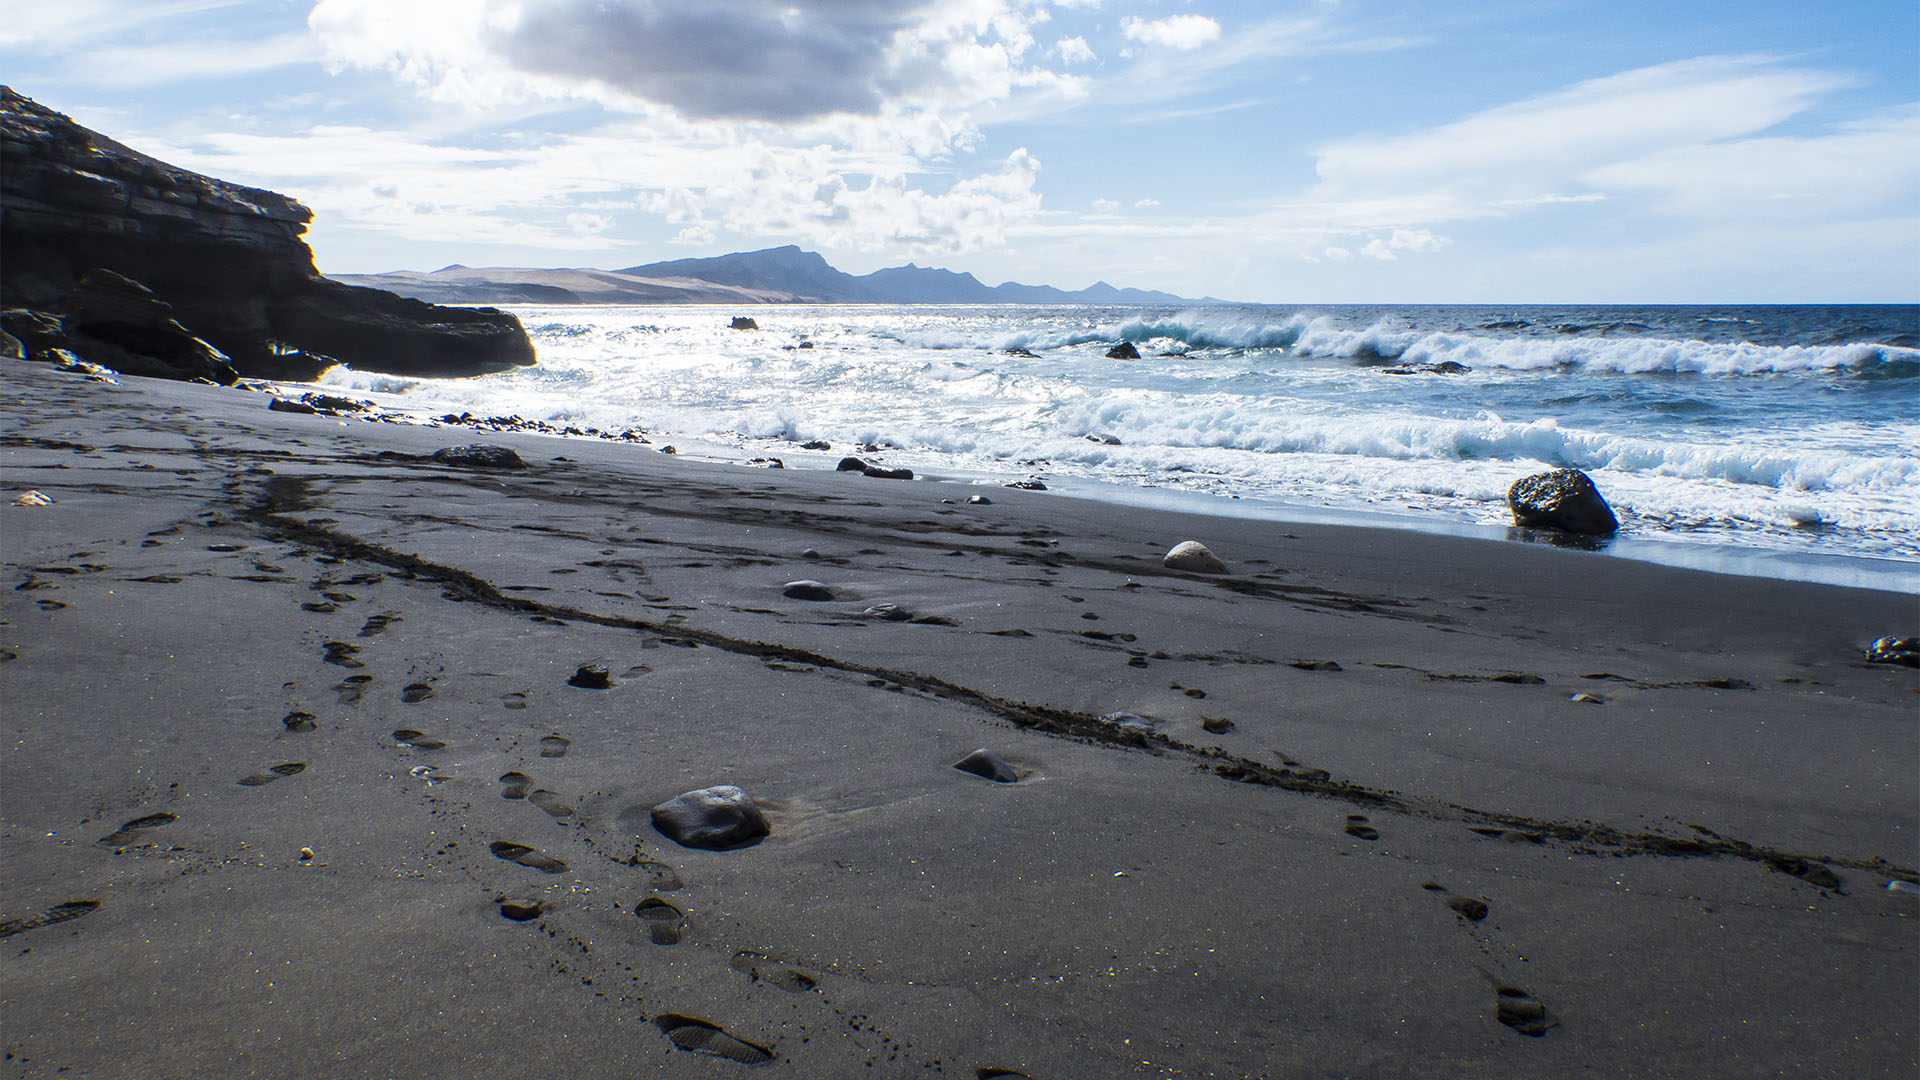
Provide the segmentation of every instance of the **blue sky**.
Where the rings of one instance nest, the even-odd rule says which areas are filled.
[[[0,28],[0,80],[131,146],[215,176],[288,192],[317,213],[309,237],[322,271],[344,273],[475,265],[619,266],[796,242],[854,273],[909,261],[970,271],[984,280],[1082,286],[1096,281],[1263,302],[1831,302],[1920,300],[1920,4],[1896,2],[1704,2],[1072,0],[65,0],[15,9]]]

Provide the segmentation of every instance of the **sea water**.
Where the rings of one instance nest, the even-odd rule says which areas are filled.
[[[1920,306],[1543,307],[1207,306],[1200,307],[783,305],[779,306],[515,306],[540,355],[537,367],[474,379],[410,379],[333,369],[322,383],[369,392],[390,406],[422,414],[512,415],[580,428],[641,429],[652,440],[723,457],[781,457],[789,467],[831,467],[841,454],[876,445],[884,465],[979,482],[1038,481],[1081,497],[1158,502],[1279,519],[1343,520],[1435,531],[1506,536],[1506,490],[1519,476],[1565,466],[1588,472],[1623,523],[1613,553],[1737,572],[1920,589]],[[1108,349],[1130,341],[1139,359],[1109,359]],[[729,329],[732,315],[754,318],[759,329]],[[827,441],[832,452],[803,452],[799,443]]]

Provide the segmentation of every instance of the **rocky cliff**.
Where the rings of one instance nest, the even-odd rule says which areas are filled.
[[[533,347],[515,316],[492,309],[449,308],[331,281],[318,275],[303,235],[312,213],[296,201],[270,191],[233,185],[169,165],[110,140],[0,85],[0,306],[11,342],[0,338],[0,349],[42,354],[58,347],[126,373],[230,381],[234,375],[307,380],[337,361],[359,370],[442,377],[480,374],[534,363]]]

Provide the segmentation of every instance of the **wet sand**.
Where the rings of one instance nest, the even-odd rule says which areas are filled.
[[[6,498],[38,489],[52,505],[2,505],[0,1006],[9,1076],[647,1076],[1903,1076],[1920,1058],[1920,898],[1907,889],[1920,865],[1920,672],[1864,663],[1867,641],[1920,629],[1914,597],[1672,569],[1544,546],[1155,512],[1009,489],[691,461],[637,445],[270,413],[263,393],[125,378],[114,386],[40,365],[0,360]],[[649,810],[684,791],[736,784],[758,801],[772,834],[728,851],[685,848],[654,829]],[[479,441],[517,450],[519,470],[447,463],[432,452]],[[1228,563],[1221,576],[1166,571],[1160,556],[1194,538]],[[1001,784],[951,766],[984,746],[1018,777]],[[786,595],[799,579],[824,585],[827,600]]]

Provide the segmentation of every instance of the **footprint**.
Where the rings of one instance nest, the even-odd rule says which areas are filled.
[[[317,717],[313,714],[303,711],[296,710],[289,713],[283,719],[283,724],[288,731],[299,733],[311,732],[317,729]]]
[[[434,690],[431,684],[422,682],[417,682],[408,685],[402,690],[401,698],[404,703],[417,703],[434,696]]]
[[[544,904],[539,900],[516,900],[502,897],[497,901],[502,917],[511,921],[524,922],[538,917],[544,910]]]
[[[665,1013],[655,1018],[654,1022],[681,1050],[708,1054],[748,1065],[759,1065],[775,1060],[771,1049],[736,1037],[710,1021],[677,1013]]]
[[[1841,891],[1841,883],[1836,874],[1824,863],[1798,858],[1782,857],[1765,860],[1770,869],[1799,878],[1816,887],[1824,890]]]
[[[528,695],[523,692],[511,692],[503,695],[502,700],[503,707],[510,710],[524,709],[528,707]]]
[[[348,676],[342,683],[336,685],[332,688],[339,693],[341,704],[356,704],[362,699],[365,686],[374,681],[372,676],[366,675]]]
[[[1559,1022],[1544,1005],[1520,988],[1502,984],[1496,986],[1496,1018],[1503,1024],[1529,1037],[1540,1038]]]
[[[1349,835],[1362,839],[1371,841],[1379,838],[1379,832],[1369,824],[1367,816],[1356,814],[1349,814],[1346,819],[1345,832]]]
[[[241,778],[237,783],[242,786],[263,786],[283,777],[298,774],[306,769],[305,763],[297,762],[290,762],[272,766],[264,772]]]
[[[1471,922],[1479,922],[1487,916],[1490,910],[1487,903],[1476,898],[1453,894],[1442,885],[1436,882],[1429,881],[1422,884],[1422,889],[1445,893],[1444,902],[1460,916]]]
[[[675,891],[684,887],[684,882],[673,867],[666,863],[655,860],[645,859],[636,856],[628,860],[628,865],[646,870],[653,878],[653,889],[660,892]]]
[[[22,932],[79,918],[97,909],[102,901],[88,899],[65,902],[32,917],[0,920],[0,940]]]
[[[381,633],[393,622],[402,621],[402,617],[396,613],[375,614],[369,617],[357,635],[363,638],[376,636]]]
[[[575,809],[564,802],[558,794],[548,789],[536,789],[526,796],[527,800],[555,819],[565,819],[574,815]]]
[[[542,738],[539,743],[539,753],[542,758],[558,758],[566,756],[571,746],[570,740],[557,734],[551,734]]]
[[[518,771],[511,771],[502,775],[499,779],[503,786],[501,798],[509,800],[518,800],[525,799],[532,781],[529,776]]]
[[[562,873],[568,869],[568,865],[565,861],[545,854],[529,846],[506,841],[495,841],[490,846],[490,850],[496,857],[551,874]]]
[[[818,981],[801,971],[778,964],[763,954],[745,950],[736,953],[730,963],[732,968],[754,979],[791,993],[797,993],[815,989]]]
[[[685,928],[685,917],[681,909],[657,897],[650,897],[635,907],[635,915],[648,924],[651,941],[657,945],[674,945],[681,941]]]
[[[97,841],[103,845],[116,846],[123,845],[137,838],[141,832],[163,826],[177,820],[177,815],[169,812],[160,812],[133,819],[125,823],[115,832]]]
[[[391,734],[395,742],[400,745],[422,750],[436,750],[446,748],[446,742],[428,736],[423,732],[412,729],[396,729]]]
[[[353,657],[360,650],[351,644],[335,641],[324,643],[325,654],[324,658],[325,662],[348,668],[363,668],[363,663]]]

